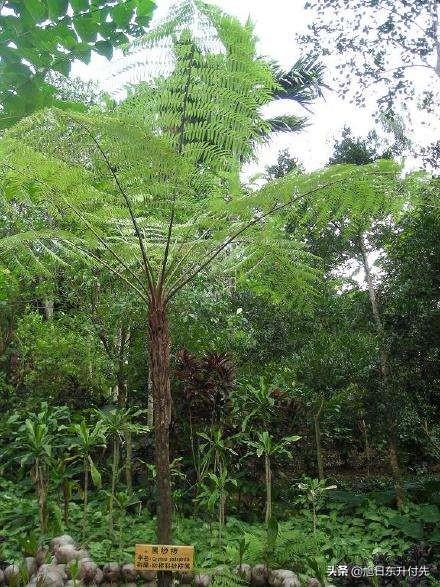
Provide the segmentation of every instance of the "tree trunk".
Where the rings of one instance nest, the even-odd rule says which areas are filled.
[[[88,517],[88,495],[89,473],[89,465],[88,460],[86,457],[84,460],[84,490],[83,513],[83,526],[82,530],[83,534],[83,540],[86,536],[86,533]]]
[[[44,311],[45,319],[50,322],[53,318],[54,310],[54,301],[51,299],[44,299],[43,302]]]
[[[271,518],[272,514],[272,475],[270,463],[270,457],[266,453],[265,458],[265,473],[266,495],[266,506],[265,519],[266,525]]]
[[[120,458],[118,437],[116,435],[113,440],[113,448],[112,471],[111,490],[109,508],[109,529],[110,537],[113,537],[114,529],[114,501],[116,489],[116,486],[119,468],[119,456]]]
[[[148,394],[147,405],[147,424],[150,429],[152,429],[154,424],[154,406],[153,393],[153,389],[150,370],[149,369],[148,379],[147,396]]]
[[[170,342],[168,324],[165,305],[161,299],[153,298],[150,304],[149,313],[149,364],[152,384],[154,408],[155,458],[158,503],[157,516],[157,539],[159,544],[170,544],[172,539],[172,509],[169,440],[169,429],[171,417],[170,362]],[[172,574],[167,572],[160,572],[158,575],[159,587],[169,586],[172,582]]]
[[[396,433],[396,419],[393,413],[391,391],[391,371],[388,353],[385,347],[384,331],[377,300],[374,284],[368,259],[368,255],[363,235],[359,234],[359,244],[369,295],[374,320],[379,337],[379,350],[381,371],[386,395],[385,401],[389,403],[390,409],[387,409],[385,416],[388,430],[388,454],[391,472],[394,482],[396,494],[396,501],[399,508],[403,503],[405,498],[401,472],[398,459]]]
[[[402,479],[401,472],[399,465],[397,453],[396,440],[393,431],[390,431],[388,441],[388,450],[390,465],[394,479],[396,495],[396,502],[399,507],[401,507],[405,500],[405,496]]]
[[[62,485],[63,507],[63,519],[65,527],[67,528],[69,524],[69,510],[70,494],[70,490],[69,481],[65,480]]]
[[[314,415],[314,428],[315,432],[316,454],[317,460],[318,476],[319,480],[324,480],[324,467],[323,462],[322,443],[321,439],[320,416],[320,411]]]
[[[223,529],[225,525],[225,520],[226,498],[226,494],[224,488],[222,488],[220,497],[219,502],[219,531],[218,535],[219,539],[219,542],[221,542],[223,534]]]
[[[131,432],[127,430],[124,434],[125,436],[126,451],[125,466],[125,474],[127,490],[128,493],[132,493],[132,436]]]
[[[369,477],[371,473],[371,453],[370,446],[368,438],[368,432],[366,423],[364,418],[362,418],[361,421],[361,428],[363,433],[364,439],[365,453],[367,464],[366,462],[367,468],[367,476]]]
[[[39,517],[41,530],[44,535],[47,531],[47,493],[46,480],[45,475],[43,471],[43,466],[41,466],[39,461],[37,458],[34,468],[34,475],[37,498],[39,511]]]

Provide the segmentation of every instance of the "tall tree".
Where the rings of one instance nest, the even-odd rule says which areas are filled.
[[[440,328],[439,281],[440,277],[438,247],[440,227],[440,210],[438,200],[438,179],[425,185],[420,202],[407,210],[397,226],[384,230],[379,243],[387,251],[381,263],[384,275],[379,291],[383,304],[383,318],[384,326],[389,334],[389,351],[396,388],[403,390],[406,410],[412,417],[404,419],[404,430],[412,446],[421,445],[432,456],[426,436],[420,436],[420,428],[435,426],[439,419],[438,415],[440,388],[439,384]],[[411,421],[410,425],[405,426],[406,421]],[[414,427],[414,421],[418,421],[418,426]]]
[[[336,80],[343,95],[348,95],[363,105],[374,89],[381,111],[394,111],[409,102],[418,103],[426,110],[434,112],[438,104],[440,77],[440,8],[436,0],[320,0],[308,0],[305,5],[311,12],[312,22],[309,26],[309,32],[304,38],[315,50],[317,55],[338,55]]]
[[[285,149],[279,152],[277,160],[274,164],[266,167],[266,173],[269,180],[281,178],[282,177],[293,171],[300,173],[304,170],[301,165],[296,158],[292,157],[287,149]]]
[[[372,256],[374,252],[373,235],[379,224],[393,218],[398,218],[402,213],[411,195],[404,190],[388,191],[385,186],[376,194],[377,207],[372,214],[360,214],[355,210],[350,211],[342,224],[331,227],[347,256],[351,256],[360,263],[369,297],[372,317],[378,340],[378,355],[381,375],[380,384],[382,415],[387,424],[387,432],[388,454],[391,472],[394,479],[397,502],[402,505],[404,498],[402,477],[398,454],[398,403],[389,354],[389,336],[385,328],[377,293],[377,285],[373,268]],[[334,164],[351,164],[366,165],[379,158],[376,136],[371,134],[365,139],[353,138],[349,129],[345,129],[339,142],[335,143],[335,151],[330,161]],[[384,156],[390,156],[386,151]]]

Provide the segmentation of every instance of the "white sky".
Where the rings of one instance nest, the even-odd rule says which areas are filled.
[[[332,92],[327,92],[324,100],[318,100],[312,108],[313,114],[309,115],[310,126],[300,134],[278,135],[273,138],[270,144],[259,149],[257,164],[251,166],[247,173],[263,171],[265,166],[275,161],[279,150],[286,148],[304,164],[307,169],[315,169],[326,163],[331,153],[335,138],[339,138],[343,125],[349,125],[355,135],[366,135],[374,126],[371,115],[367,111],[341,99]],[[258,42],[258,49],[261,54],[276,59],[282,67],[289,68],[303,53],[295,40],[296,33],[304,32],[310,13],[303,8],[304,0],[225,0],[207,0],[245,23],[249,15],[254,24]],[[104,58],[94,54],[90,66],[75,62],[72,73],[84,78],[97,80],[108,92],[115,88],[111,75],[111,64]],[[290,113],[308,115],[301,107],[291,105],[287,112],[284,104],[279,102],[269,108],[267,113],[271,115]],[[172,0],[156,0],[157,7],[153,23],[165,16]],[[427,135],[432,135],[432,140],[438,138],[439,127],[422,130]]]

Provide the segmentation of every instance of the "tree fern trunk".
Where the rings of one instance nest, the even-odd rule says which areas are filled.
[[[170,370],[170,341],[166,309],[161,299],[152,299],[149,310],[149,357],[154,406],[155,458],[157,491],[158,499],[157,524],[157,539],[159,544],[170,544],[172,539],[172,510],[169,441],[169,430],[171,415]],[[159,587],[171,586],[172,578],[171,573],[161,572],[158,575]]]
[[[147,402],[147,423],[148,427],[153,428],[154,422],[154,403],[152,386],[151,375],[150,370],[148,374],[147,395],[148,395]]]

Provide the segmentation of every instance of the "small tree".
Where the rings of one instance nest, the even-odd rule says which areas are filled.
[[[292,459],[292,452],[286,447],[299,440],[301,436],[289,436],[285,437],[276,443],[268,431],[259,432],[256,441],[247,440],[247,446],[253,448],[258,458],[264,457],[265,475],[266,498],[265,519],[267,524],[272,516],[272,461],[282,456],[286,456]]]
[[[83,493],[83,537],[85,537],[88,524],[87,512],[88,504],[89,472],[94,485],[99,488],[101,485],[101,475],[92,458],[92,454],[95,448],[105,446],[105,430],[101,421],[98,421],[93,428],[88,427],[84,420],[79,424],[73,424],[71,430],[75,435],[72,441],[71,448],[73,448],[76,454],[74,458],[78,458],[82,461],[84,478]]]
[[[137,434],[149,432],[149,427],[134,422],[133,419],[143,413],[142,411],[129,408],[113,408],[109,410],[97,410],[101,426],[111,443],[112,448],[111,469],[111,488],[109,496],[109,530],[111,535],[113,535],[114,523],[114,504],[117,482],[119,477],[120,465],[120,448],[122,444],[127,437],[127,433],[132,434]],[[131,459],[131,453],[126,456]],[[128,488],[130,493],[132,488]]]
[[[29,418],[23,423],[19,421],[17,414],[8,419],[11,427],[13,442],[4,452],[4,457],[16,459],[17,455],[21,455],[21,466],[28,467],[31,479],[34,487],[38,505],[40,528],[44,535],[48,530],[48,496],[50,488],[51,470],[56,461],[56,452],[61,451],[65,448],[63,436],[66,428],[64,422],[70,417],[66,408],[49,408],[47,403],[43,403],[41,411]]]
[[[317,479],[305,478],[303,482],[298,483],[298,489],[303,492],[303,498],[307,506],[312,508],[313,528],[314,535],[316,534],[317,524],[317,512],[323,507],[325,500],[326,492],[336,489],[336,485],[327,485],[325,479],[319,480]]]

